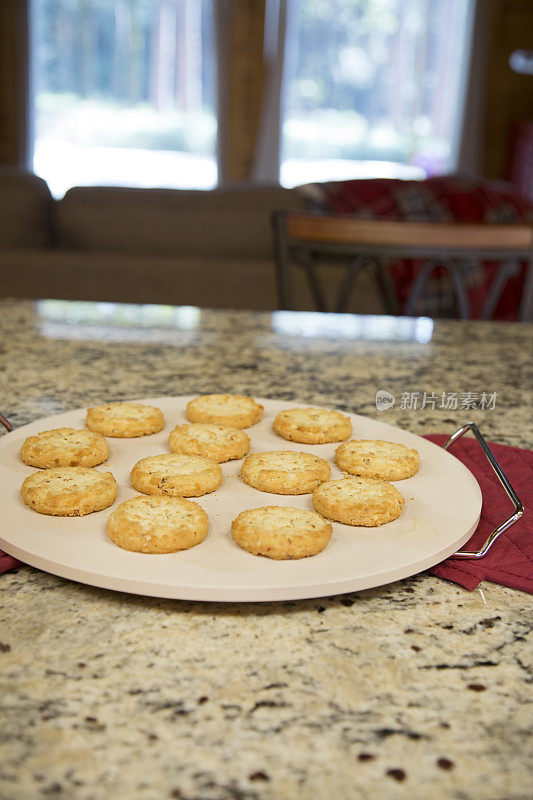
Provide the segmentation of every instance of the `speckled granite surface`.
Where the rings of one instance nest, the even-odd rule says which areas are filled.
[[[0,798],[138,799],[251,800],[378,798],[455,798],[459,800],[525,800],[530,797],[532,763],[528,760],[531,600],[520,592],[484,582],[474,593],[425,574],[380,588],[327,599],[254,605],[205,604],[130,596],[77,584],[26,567],[0,577]],[[141,308],[2,301],[0,305],[0,408],[17,426],[49,414],[109,399],[228,390],[332,406],[381,418],[419,433],[452,431],[469,417],[478,422],[487,439],[531,448],[531,326],[376,319],[210,312],[191,309]],[[402,393],[436,394],[496,393],[496,409],[431,408],[401,409]],[[396,397],[395,407],[380,413],[375,408],[376,390],[385,389]]]

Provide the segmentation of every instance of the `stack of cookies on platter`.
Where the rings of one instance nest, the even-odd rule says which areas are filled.
[[[333,462],[345,473],[343,478],[332,481],[329,461],[312,453],[283,449],[249,454],[252,440],[244,431],[263,419],[263,407],[249,396],[225,394],[201,395],[187,403],[187,424],[179,424],[169,433],[169,453],[147,456],[134,464],[130,474],[131,486],[141,494],[120,504],[111,514],[106,525],[109,538],[123,549],[144,553],[169,553],[191,548],[206,539],[209,526],[208,516],[200,505],[188,499],[216,492],[224,479],[220,463],[244,458],[240,474],[242,481],[257,491],[287,496],[311,494],[313,510],[274,505],[243,510],[231,523],[231,534],[237,545],[250,553],[276,559],[296,559],[317,554],[327,546],[332,536],[331,520],[353,526],[377,527],[399,517],[406,502],[391,482],[414,476],[419,466],[419,453],[400,444],[376,440],[348,440],[352,433],[351,418],[337,411],[315,408],[291,408],[278,413],[272,427],[281,439],[310,446],[339,442]],[[20,456],[26,464],[40,469],[22,482],[21,493],[25,505],[40,513],[57,516],[81,516],[110,507],[117,498],[117,485],[113,474],[95,469],[110,457],[106,438],[138,438],[162,431],[165,421],[161,409],[138,403],[117,402],[91,408],[87,410],[86,429],[62,428],[43,432],[24,441]]]

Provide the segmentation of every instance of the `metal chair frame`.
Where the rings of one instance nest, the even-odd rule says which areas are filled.
[[[507,281],[517,274],[521,260],[528,262],[525,283],[518,317],[520,321],[533,321],[533,226],[524,224],[402,223],[358,220],[348,217],[299,212],[277,211],[272,216],[278,304],[279,309],[291,309],[293,304],[290,277],[291,264],[296,263],[305,269],[310,288],[317,310],[326,311],[326,303],[316,277],[315,266],[319,256],[342,256],[347,258],[347,271],[340,286],[334,310],[340,312],[345,310],[349,294],[361,269],[369,266],[375,270],[388,314],[398,312],[390,278],[383,264],[392,258],[419,259],[428,261],[417,277],[402,312],[407,315],[412,315],[418,300],[422,297],[427,279],[437,265],[445,266],[450,273],[453,283],[458,317],[465,319],[471,318],[465,285],[456,263],[463,257],[502,262],[488,294],[481,316],[485,320],[491,317]],[[385,233],[384,243],[369,243],[370,236],[364,234],[367,227],[379,234],[379,225]],[[434,234],[439,239],[439,229],[444,232],[446,241],[434,247],[426,243]],[[485,233],[489,234],[490,246],[479,246]],[[400,241],[404,228],[408,235],[409,241]],[[314,233],[314,223],[318,223],[321,229]],[[421,235],[422,245],[416,241],[417,234]],[[342,241],[335,241],[335,236],[340,233]],[[328,232],[328,222],[332,222],[332,231]],[[399,241],[390,241],[396,235]],[[501,233],[501,244],[497,239]]]

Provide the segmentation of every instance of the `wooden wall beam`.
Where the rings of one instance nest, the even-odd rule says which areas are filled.
[[[0,164],[25,167],[27,163],[28,113],[27,93],[28,59],[28,47],[27,0],[1,0],[0,5]]]
[[[518,74],[512,70],[509,64],[509,58],[512,52],[517,49],[531,50],[533,46],[533,0],[488,0],[490,4],[488,48],[488,60],[486,82],[486,109],[484,139],[484,157],[483,174],[492,178],[505,178],[509,153],[510,135],[513,122],[517,120],[533,120],[533,76]]]
[[[251,180],[255,159],[262,107],[264,86],[264,65],[263,52],[265,9],[265,0],[224,0],[219,5],[217,16],[219,75],[219,184]]]

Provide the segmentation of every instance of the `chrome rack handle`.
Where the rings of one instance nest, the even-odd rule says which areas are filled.
[[[485,556],[497,538],[523,515],[524,507],[503,471],[501,467],[475,423],[469,421],[457,431],[444,443],[443,448],[447,450],[456,441],[468,430],[472,431],[508,496],[514,505],[515,509],[513,513],[491,533],[479,550],[474,552],[458,551],[450,558],[463,559],[479,559]]]
[[[9,432],[13,431],[13,427],[7,418],[3,416],[1,412],[0,413],[0,422],[7,430]]]

